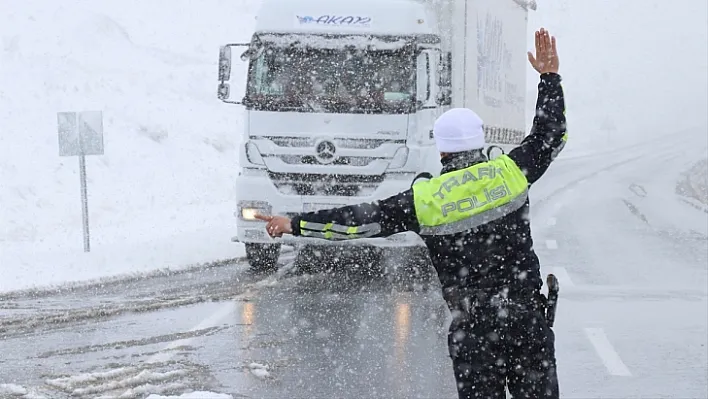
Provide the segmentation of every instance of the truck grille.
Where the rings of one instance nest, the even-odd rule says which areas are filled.
[[[330,141],[339,149],[371,150],[371,156],[360,156],[340,155],[327,167],[332,169],[329,174],[304,174],[268,172],[271,180],[278,190],[285,195],[314,196],[365,196],[373,194],[385,177],[366,174],[343,174],[337,173],[337,169],[345,167],[352,168],[360,167],[364,168],[381,159],[389,159],[394,156],[380,147],[387,145],[405,145],[405,140],[395,140],[380,138],[362,138],[331,137]],[[281,148],[274,154],[261,154],[266,157],[276,157],[286,164],[291,165],[321,165],[314,155],[288,154],[287,148],[297,148],[301,154],[303,148],[312,148],[313,153],[318,142],[318,138],[285,136],[251,136],[250,139],[256,141],[267,141]]]
[[[279,191],[284,194],[289,195],[312,196],[318,195],[327,196],[364,196],[372,194],[384,179],[384,175],[378,176],[350,175],[322,174],[301,174],[279,173],[269,172],[269,177]]]
[[[339,157],[330,165],[342,165],[363,167],[368,165],[378,158],[370,157],[355,157],[351,156],[349,157]],[[320,164],[314,156],[306,155],[302,156],[298,155],[283,155],[279,156],[282,161],[288,164],[295,165],[303,164],[314,165]]]

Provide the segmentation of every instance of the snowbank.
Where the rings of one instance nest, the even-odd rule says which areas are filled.
[[[248,365],[248,369],[251,373],[251,374],[260,379],[266,379],[272,376],[269,370],[269,366],[254,362]]]
[[[0,384],[0,395],[4,395],[12,397],[13,396],[23,396],[28,393],[27,389],[19,385],[13,384],[6,384],[2,383],[4,384]]]
[[[27,289],[35,287],[49,288],[71,282],[87,283],[139,275],[151,275],[158,271],[171,271],[195,267],[200,264],[239,258],[244,256],[243,246],[229,241],[232,234],[231,211],[219,206],[191,207],[169,209],[165,212],[146,213],[144,221],[138,220],[125,225],[108,226],[94,232],[90,253],[84,253],[81,232],[76,232],[63,241],[52,239],[41,243],[31,242],[2,243],[0,258],[2,266],[2,277],[0,281],[0,292]]]
[[[237,150],[241,125],[241,108],[220,103],[215,96],[218,48],[221,43],[247,39],[252,30],[254,1],[207,0],[203,2],[115,0],[101,2],[28,0],[6,8],[0,17],[0,260],[0,291],[141,271],[242,255],[242,247],[229,241],[233,234],[233,181],[238,171]],[[105,155],[87,157],[89,205],[93,252],[83,254],[78,159],[58,156],[56,111],[103,110]]]
[[[45,381],[48,386],[73,396],[84,397],[88,396],[102,399],[117,398],[125,398],[146,397],[152,399],[233,399],[231,395],[199,390],[172,396],[163,396],[162,394],[168,392],[182,391],[188,389],[193,383],[189,369],[180,368],[163,371],[133,367],[122,367],[109,370],[49,379]]]

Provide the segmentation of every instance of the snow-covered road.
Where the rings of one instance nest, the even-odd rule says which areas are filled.
[[[449,315],[434,284],[430,290],[409,290],[377,278],[334,275],[294,276],[283,273],[265,278],[250,275],[243,264],[217,265],[203,273],[181,274],[40,297],[6,297],[0,316],[0,383],[12,384],[0,390],[34,393],[50,397],[121,395],[144,398],[148,393],[175,394],[197,390],[224,393],[233,397],[386,398],[456,397],[445,341]],[[561,279],[561,296],[555,330],[562,397],[573,398],[702,398],[708,396],[708,270],[708,214],[696,199],[685,200],[682,174],[706,156],[706,142],[692,141],[688,133],[673,145],[658,145],[654,142],[601,155],[567,156],[558,160],[532,191],[532,222],[535,245],[546,273],[553,272]],[[285,253],[284,263],[293,256]]]

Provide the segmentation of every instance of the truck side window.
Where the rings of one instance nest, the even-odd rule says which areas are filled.
[[[269,84],[267,74],[267,69],[264,55],[262,55],[256,60],[255,77],[255,85],[257,94],[262,94],[263,88]]]

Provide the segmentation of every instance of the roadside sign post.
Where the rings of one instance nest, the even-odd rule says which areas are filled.
[[[82,209],[83,235],[84,252],[90,252],[90,241],[86,163],[85,156],[90,155],[104,155],[102,111],[86,111],[82,112],[57,112],[59,147],[59,156],[79,156],[80,189]]]

